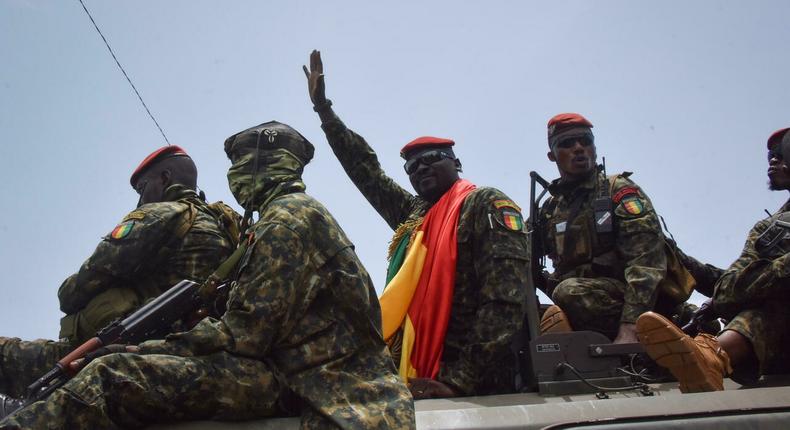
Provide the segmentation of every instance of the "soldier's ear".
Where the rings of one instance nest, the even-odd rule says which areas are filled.
[[[169,169],[165,169],[160,172],[160,179],[163,186],[167,186],[171,184],[172,180],[172,174],[170,170]]]
[[[553,151],[549,151],[547,154],[548,159],[553,162],[556,162],[556,158],[554,154],[553,155]]]
[[[454,161],[455,163],[456,171],[459,172],[463,172],[462,168],[462,164],[460,160],[456,158]]]

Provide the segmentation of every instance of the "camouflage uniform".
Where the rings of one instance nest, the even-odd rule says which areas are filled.
[[[658,218],[649,199],[639,187],[628,178],[629,172],[610,179],[596,170],[589,178],[578,182],[566,184],[559,179],[552,182],[549,188],[551,196],[541,208],[539,213],[541,229],[539,233],[544,255],[548,255],[553,262],[554,272],[544,292],[566,313],[574,330],[595,330],[614,339],[621,323],[634,323],[642,313],[656,308],[659,284],[666,274],[667,264],[663,238]],[[614,218],[611,233],[596,232],[596,218],[593,203],[597,199],[612,201]]]
[[[781,227],[771,227],[772,223],[780,217],[787,217],[790,213],[790,201],[787,201],[777,213],[769,218],[759,221],[750,231],[741,255],[725,272],[716,285],[713,301],[714,312],[719,316],[730,321],[723,330],[733,330],[744,336],[750,341],[756,356],[758,363],[739,364],[735,369],[734,377],[745,382],[756,379],[761,374],[782,374],[790,372],[790,333],[787,329],[790,325],[790,317],[787,310],[790,305],[790,290],[787,283],[790,278],[790,249],[785,238],[781,243],[784,249],[767,249],[758,239],[760,235],[771,229],[768,233],[777,232],[781,234],[787,232]]]
[[[320,203],[302,192],[305,188],[299,177],[305,160],[296,168],[294,155],[285,149],[269,150],[262,147],[260,160],[265,162],[261,177],[250,181],[250,157],[236,158],[228,176],[232,192],[244,207],[261,200],[260,219],[252,228],[252,243],[239,265],[237,277],[229,293],[226,312],[220,319],[206,318],[188,332],[172,334],[165,339],[140,344],[140,354],[113,354],[97,359],[44,402],[37,402],[0,424],[0,428],[102,428],[139,427],[156,422],[203,419],[242,420],[302,411],[302,428],[387,429],[414,428],[413,400],[406,386],[400,382],[380,332],[380,311],[371,280],[337,222]],[[286,131],[280,123],[265,123],[257,133],[277,131],[279,140]]]
[[[147,300],[156,296],[182,279],[203,280],[233,252],[235,238],[230,238],[220,224],[220,218],[192,191],[177,185],[169,188],[165,201],[143,205],[126,216],[114,231],[103,238],[92,255],[83,264],[78,272],[65,280],[58,293],[61,310],[67,314],[61,321],[60,341],[22,341],[17,338],[0,338],[0,391],[15,396],[22,396],[27,385],[53,367],[58,360],[76,346],[95,335],[97,331],[115,319],[131,312]]]
[[[444,348],[437,380],[450,386],[465,395],[514,392],[515,360],[510,350],[511,340],[523,321],[528,252],[525,232],[508,229],[503,219],[503,211],[494,204],[498,202],[511,202],[505,194],[493,188],[478,188],[467,197],[461,209],[457,230],[457,261],[451,313],[444,341]],[[352,181],[393,230],[403,223],[423,217],[430,207],[429,202],[404,190],[383,172],[374,152],[363,138],[347,128],[335,117],[322,125],[330,145]]]

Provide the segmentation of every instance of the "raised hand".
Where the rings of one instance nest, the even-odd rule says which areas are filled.
[[[325,87],[323,70],[323,66],[320,53],[318,50],[313,50],[310,56],[310,69],[308,70],[307,66],[303,66],[303,70],[307,78],[309,95],[316,111],[317,111],[332,104],[326,99],[325,91]]]

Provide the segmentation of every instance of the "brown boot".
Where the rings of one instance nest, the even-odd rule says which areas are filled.
[[[540,334],[569,332],[573,331],[568,319],[566,315],[558,305],[552,305],[545,311],[540,322]]]
[[[680,384],[680,390],[685,393],[723,390],[723,377],[729,375],[732,371],[729,358],[725,351],[720,347],[716,337],[706,334],[701,334],[692,339],[665,317],[653,312],[648,312],[641,315],[637,321],[637,335],[649,356],[658,364],[670,370]]]

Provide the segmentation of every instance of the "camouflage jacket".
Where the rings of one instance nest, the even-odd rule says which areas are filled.
[[[101,241],[92,255],[83,263],[78,272],[65,280],[58,291],[61,310],[66,314],[61,323],[61,338],[67,338],[73,342],[81,342],[94,335],[96,331],[114,319],[128,313],[183,279],[201,281],[208,277],[233,251],[236,238],[231,238],[222,224],[224,220],[192,191],[179,186],[168,188],[167,201],[143,205],[126,215],[118,226]]]
[[[553,263],[554,270],[553,277],[558,281],[574,277],[609,277],[623,281],[626,285],[621,323],[634,323],[641,314],[654,308],[659,284],[666,274],[667,264],[663,236],[658,218],[647,195],[628,177],[630,173],[614,176],[613,183],[600,172],[583,181],[567,184],[558,179],[552,182],[549,188],[551,196],[540,209],[540,239],[543,246],[543,255],[548,255]],[[596,199],[606,202],[611,200],[612,211],[607,215],[600,211],[597,220],[593,204]],[[612,216],[610,232],[596,232],[596,225],[606,224]]]
[[[749,233],[742,252],[738,259],[730,265],[716,284],[713,300],[714,309],[716,314],[726,319],[731,319],[742,310],[762,307],[768,304],[775,305],[785,309],[790,302],[790,245],[790,239],[785,238],[777,243],[775,248],[765,247],[759,239],[762,234],[769,233],[765,237],[769,237],[772,229],[779,235],[787,234],[787,230],[783,227],[772,226],[773,222],[782,217],[787,217],[790,213],[790,200],[787,201],[776,214],[756,223]]]
[[[254,242],[240,262],[238,276],[230,291],[226,313],[219,319],[205,318],[188,332],[171,334],[163,341],[150,341],[140,345],[141,354],[159,353],[183,356],[201,356],[222,352],[270,363],[279,380],[305,402],[303,407],[342,428],[370,428],[375,427],[404,428],[413,427],[414,416],[411,395],[399,379],[381,334],[381,313],[371,280],[354,251],[351,243],[330,213],[318,202],[307,194],[286,189],[286,194],[275,198],[260,210],[260,220],[252,227]],[[400,418],[381,411],[399,409]]]
[[[513,204],[504,193],[493,188],[478,188],[469,195],[462,206],[457,231],[458,246],[455,282],[450,319],[446,333],[442,361],[437,379],[468,395],[513,391],[513,381],[507,371],[515,367],[510,349],[513,336],[523,322],[528,253],[525,233],[520,229],[514,231],[507,227],[503,215],[508,210],[516,210],[501,204]],[[393,230],[404,222],[424,216],[430,206],[429,202],[404,190],[383,172],[374,152],[363,138],[347,128],[338,118],[322,125],[331,147],[352,181]]]

